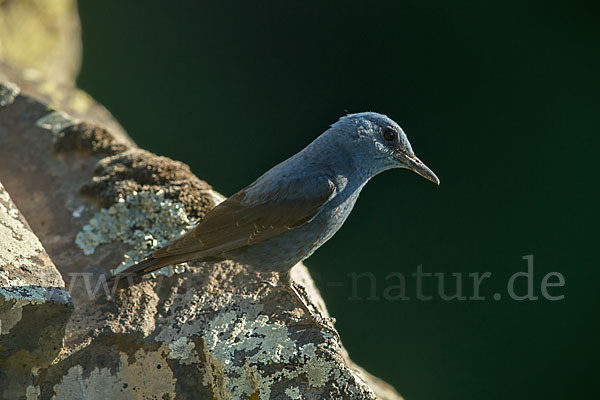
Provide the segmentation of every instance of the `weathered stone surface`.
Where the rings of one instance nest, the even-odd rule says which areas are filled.
[[[181,233],[224,198],[195,176],[186,165],[139,149],[105,109],[75,87],[71,79],[49,80],[45,73],[34,74],[7,66],[6,62],[21,66],[0,49],[0,154],[0,179],[35,234],[26,240],[34,250],[43,246],[61,273],[75,308],[72,316],[62,282],[44,252],[28,260],[36,268],[11,267],[10,281],[6,280],[7,293],[20,290],[14,278],[29,279],[28,285],[44,287],[50,282],[63,297],[35,305],[41,312],[23,306],[20,315],[12,303],[0,310],[8,316],[9,335],[23,336],[0,344],[0,397],[15,399],[287,399],[401,399],[394,389],[355,366],[334,336],[310,325],[287,293],[262,283],[273,276],[260,275],[245,266],[228,262],[170,267],[154,278],[120,291],[108,286],[102,278],[113,269],[125,267]],[[293,277],[305,287],[315,309],[327,316],[325,305],[303,264],[294,268]],[[0,20],[9,8],[0,1]],[[41,71],[51,70],[43,65],[27,65]],[[14,253],[0,247],[0,253],[14,258]],[[40,306],[53,301],[58,305],[44,310]],[[47,327],[26,333],[26,326]],[[66,65],[65,77],[74,76]],[[24,248],[19,257],[29,254]]]
[[[62,349],[66,325],[73,307],[61,276],[46,253],[40,242],[14,204],[6,190],[0,182],[0,398],[17,398],[22,397],[30,384],[29,376],[35,371],[49,366]]]
[[[47,116],[56,112],[22,93],[0,111],[0,165],[6,184],[63,274],[75,303],[75,311],[68,324],[64,349],[52,365],[39,371],[35,387],[39,387],[42,398],[83,398],[96,390],[104,396],[107,386],[120,398],[173,398],[264,399],[375,398],[373,392],[354,369],[334,337],[310,325],[287,293],[264,284],[265,277],[244,266],[230,263],[188,265],[185,272],[148,280],[128,289],[114,291],[102,279],[109,270],[132,262],[181,233],[223,198],[191,174],[187,166],[111,140],[110,133],[86,123],[74,122],[64,113],[56,124]],[[304,283],[321,312],[326,315],[323,303],[303,266],[298,266],[295,278]]]

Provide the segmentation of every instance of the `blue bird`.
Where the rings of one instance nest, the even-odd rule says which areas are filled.
[[[194,229],[173,242],[157,250],[148,258],[117,274],[112,279],[138,277],[165,266],[193,260],[213,262],[227,259],[252,266],[257,272],[278,272],[281,286],[288,290],[311,319],[321,327],[320,318],[312,313],[294,287],[290,273],[295,264],[305,259],[335,234],[349,216],[362,189],[371,178],[387,169],[398,168],[409,169],[439,185],[438,177],[416,157],[406,135],[397,123],[384,115],[372,112],[345,115],[300,152],[272,168],[249,185],[210,210]]]

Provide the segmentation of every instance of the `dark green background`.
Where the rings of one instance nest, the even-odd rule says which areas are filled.
[[[344,228],[306,263],[315,275],[351,357],[371,372],[393,384],[407,399],[572,399],[597,397],[599,353],[597,232],[591,221],[597,217],[595,194],[599,132],[600,8],[595,1],[519,1],[257,2],[129,2],[113,0],[80,3],[84,44],[84,60],[79,85],[108,107],[141,147],[188,163],[194,172],[226,196],[236,192],[270,167],[301,149],[345,112],[372,110],[388,114],[404,127],[418,155],[437,173],[443,183],[438,187],[408,171],[389,171],[368,184]],[[481,286],[485,301],[416,301],[352,300],[348,273],[370,271],[377,277],[378,295],[386,286],[385,276],[397,270],[409,277],[420,263],[427,272],[492,272],[492,279]],[[513,273],[524,270],[526,254],[534,254],[536,295],[543,275],[554,270],[563,274],[567,285],[550,293],[566,295],[564,301],[513,301],[506,296],[506,282]],[[367,295],[368,284],[359,284],[360,294]],[[491,298],[495,291],[505,295],[499,302]],[[435,283],[424,290],[435,294]],[[409,296],[416,290],[409,280]],[[340,280],[341,288],[328,285]]]

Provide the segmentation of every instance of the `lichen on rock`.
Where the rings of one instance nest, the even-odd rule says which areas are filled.
[[[124,197],[119,198],[115,204],[106,209],[101,209],[77,235],[75,242],[86,255],[91,255],[99,245],[119,241],[130,245],[132,249],[125,254],[122,264],[117,268],[115,273],[146,257],[151,250],[161,247],[184,233],[194,225],[195,221],[189,218],[181,204],[165,198],[164,191],[160,190],[155,193],[142,193],[134,192]]]
[[[12,103],[17,95],[21,92],[19,86],[12,82],[8,81],[3,81],[5,82],[0,82],[0,107],[6,106]]]
[[[317,355],[317,346],[312,343],[301,344],[292,338],[286,326],[269,320],[267,315],[258,315],[254,317],[229,311],[218,315],[209,323],[204,339],[206,344],[205,350],[212,357],[221,362],[226,378],[227,391],[232,399],[243,398],[257,392],[259,400],[267,400],[272,398],[272,387],[276,382],[290,381],[301,376],[314,388],[323,388],[332,378],[342,385],[347,384],[346,374],[339,369],[339,364],[326,359],[325,355],[332,344],[327,340],[318,345],[320,351]],[[294,369],[285,368],[294,364]]]
[[[67,127],[77,123],[79,120],[62,111],[53,110],[38,120],[36,123],[37,126],[43,129],[51,131],[53,134],[57,135],[61,131]]]
[[[121,352],[116,368],[94,366],[88,373],[80,364],[69,368],[68,373],[62,377],[61,381],[54,386],[54,394],[50,400],[71,400],[75,399],[100,400],[108,398],[117,399],[154,399],[173,398],[171,394],[175,391],[176,381],[173,372],[164,361],[163,351],[147,351],[140,349],[135,352],[135,356],[131,362],[127,354]]]

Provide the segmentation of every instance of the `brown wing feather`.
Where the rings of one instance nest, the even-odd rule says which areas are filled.
[[[229,250],[257,243],[289,230],[301,226],[310,221],[320,208],[332,195],[335,191],[335,185],[328,179],[317,179],[312,181],[310,187],[306,189],[306,180],[289,180],[286,185],[278,185],[278,191],[261,193],[261,201],[248,202],[248,191],[252,190],[252,186],[246,188],[232,196],[210,211],[200,223],[192,230],[177,240],[155,252],[152,257],[157,258],[170,257],[178,255],[195,253],[198,258],[219,254]]]

